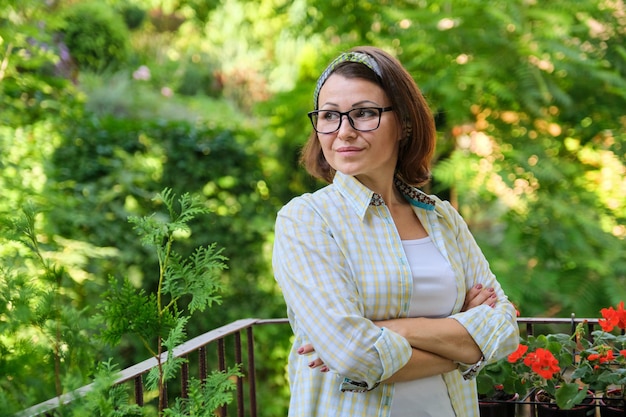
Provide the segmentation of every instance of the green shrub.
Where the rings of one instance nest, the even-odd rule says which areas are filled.
[[[123,5],[119,8],[119,11],[122,15],[126,25],[130,30],[136,30],[140,28],[145,20],[147,14],[145,10],[137,5],[128,3]]]
[[[65,389],[72,389],[85,384],[89,381],[94,361],[103,350],[98,340],[94,338],[96,323],[90,315],[89,307],[81,302],[81,283],[84,277],[78,271],[77,264],[99,251],[87,244],[44,236],[42,227],[36,226],[43,213],[36,207],[25,204],[20,216],[7,215],[0,223],[0,373],[0,415],[5,415],[63,393]]]
[[[205,94],[211,97],[219,97],[222,88],[219,83],[215,78],[213,74],[214,69],[208,62],[193,63],[195,62],[189,62],[185,67],[177,91],[181,95],[191,96],[199,94]]]
[[[123,18],[107,5],[103,3],[90,2],[77,4],[66,10],[63,27],[64,41],[68,47],[70,52],[80,69],[101,72],[109,69],[113,70],[121,67],[128,59],[130,50],[129,33]]]
[[[129,215],[144,215],[156,209],[146,198],[165,186],[177,192],[184,190],[201,197],[205,205],[215,214],[209,222],[193,223],[194,233],[189,240],[190,248],[209,238],[227,249],[225,254],[236,266],[225,273],[229,283],[223,298],[246,299],[246,303],[237,302],[237,308],[232,311],[221,309],[213,313],[210,322],[206,317],[202,323],[191,322],[191,331],[203,332],[212,325],[220,325],[228,320],[256,314],[268,317],[284,314],[279,294],[251,295],[258,288],[274,288],[272,276],[269,272],[264,250],[266,237],[272,230],[276,207],[270,197],[258,155],[251,146],[257,139],[257,131],[242,129],[226,129],[198,124],[106,118],[86,118],[68,127],[63,141],[50,161],[55,168],[46,174],[62,196],[47,215],[57,234],[71,238],[86,240],[95,245],[124,248],[115,262],[105,259],[90,266],[99,277],[118,276],[118,270],[137,269],[137,280],[148,288],[155,283],[148,282],[153,263],[151,257],[130,237],[124,221]],[[275,302],[267,303],[268,297],[272,297]]]

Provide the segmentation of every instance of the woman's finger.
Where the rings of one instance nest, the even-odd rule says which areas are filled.
[[[308,366],[312,369],[319,368],[319,372],[328,372],[329,369],[320,358],[316,358],[308,363]],[[315,350],[311,344],[305,344],[297,350],[298,354],[304,355],[309,354],[315,352]]]
[[[308,366],[313,369],[314,369],[323,365],[324,365],[324,362],[319,358],[317,358],[309,362]]]
[[[306,344],[302,346],[297,350],[298,354],[309,354],[315,351],[315,350],[312,345],[313,344]]]
[[[488,305],[494,307],[497,300],[497,296],[494,289],[491,287],[484,287],[480,284],[477,284],[469,289],[467,293],[464,305],[461,311],[467,311],[472,308],[481,305]]]

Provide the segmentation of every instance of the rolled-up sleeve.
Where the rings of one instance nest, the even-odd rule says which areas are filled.
[[[512,322],[508,315],[488,306],[483,305],[475,307],[466,312],[456,314],[451,317],[461,323],[472,337],[483,353],[485,364],[504,357],[514,351],[517,347],[519,339],[519,333],[517,324],[514,317]]]

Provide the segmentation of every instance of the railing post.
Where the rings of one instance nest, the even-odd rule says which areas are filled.
[[[189,376],[189,366],[187,358],[187,355],[183,355],[185,356],[181,356],[186,360],[182,363],[181,368],[181,397],[186,399],[187,397],[188,399]]]
[[[255,357],[254,352],[253,326],[249,326],[247,329],[247,339],[249,380],[250,412],[250,417],[257,417],[256,389]]]
[[[225,371],[226,368],[225,363],[225,343],[223,338],[221,338],[217,341],[218,343],[218,365],[219,371]]]
[[[199,377],[203,384],[204,384],[205,381],[207,377],[207,365],[206,350],[206,346],[202,346],[198,349],[199,371]]]
[[[243,381],[243,377],[237,377],[236,385],[237,401],[237,413],[238,417],[244,417],[245,404],[244,404]],[[237,365],[242,364],[242,357],[241,336],[241,332],[234,333],[235,345],[235,362]]]
[[[143,381],[142,374],[138,374],[134,379],[134,383],[135,403],[140,407],[144,405],[143,392]]]
[[[218,367],[220,372],[224,372],[226,368],[225,361],[225,343],[223,337],[217,340],[218,346]],[[226,417],[228,414],[228,410],[226,404],[220,408],[220,417]]]
[[[587,321],[587,326],[588,340],[590,340],[591,341],[593,337],[592,338],[592,334],[593,332],[595,327],[593,322]]]

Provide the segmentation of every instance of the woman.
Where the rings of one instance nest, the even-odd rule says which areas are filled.
[[[276,219],[273,265],[276,279],[284,294],[295,339],[288,363],[291,394],[289,417],[356,416],[463,416],[479,416],[474,376],[484,363],[506,356],[517,347],[519,337],[514,306],[507,299],[461,216],[448,203],[416,189],[429,179],[429,166],[436,140],[432,114],[410,75],[395,58],[375,47],[358,47],[337,57],[320,76],[314,94],[314,111],[308,113],[314,128],[303,151],[302,161],[309,173],[330,183],[319,191],[297,197],[280,210]]]

